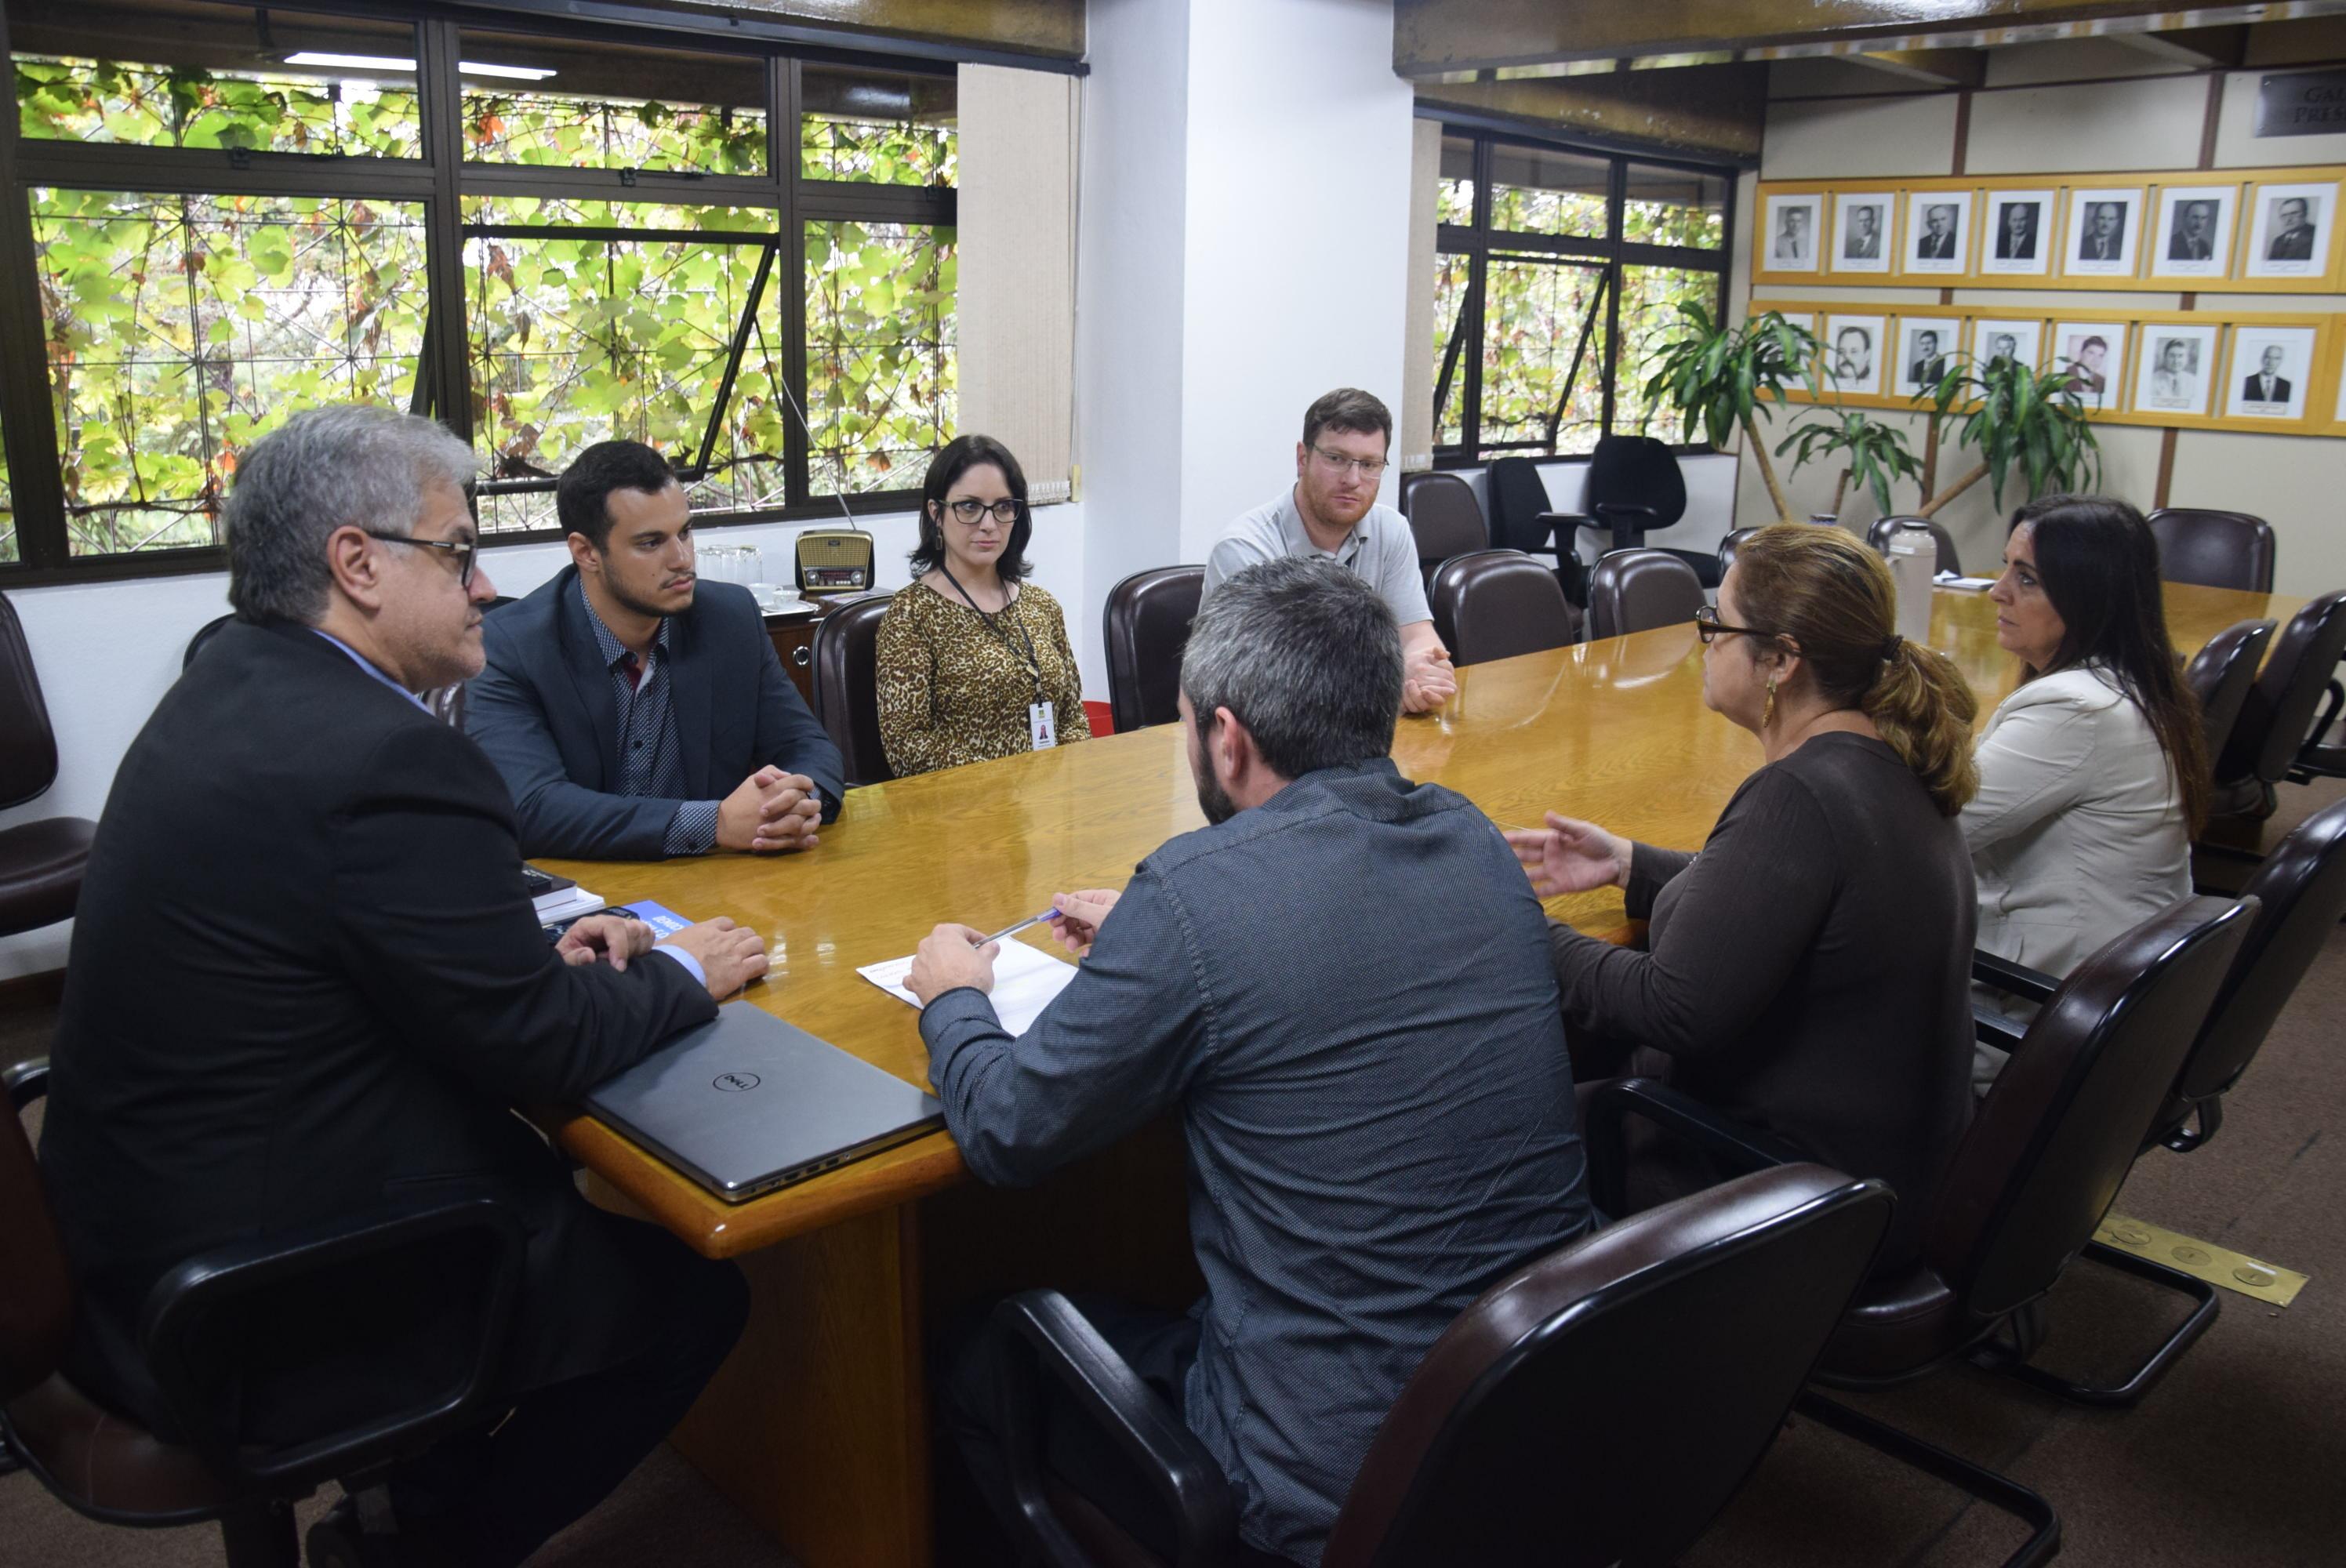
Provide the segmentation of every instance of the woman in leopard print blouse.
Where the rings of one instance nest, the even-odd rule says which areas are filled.
[[[1046,591],[1023,580],[1031,524],[1023,473],[1009,450],[989,437],[964,434],[940,450],[924,480],[920,540],[911,557],[915,580],[894,595],[876,636],[879,724],[889,767],[900,777],[1088,738],[1079,677],[1058,603]]]

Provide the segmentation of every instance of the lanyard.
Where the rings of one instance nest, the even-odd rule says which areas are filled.
[[[946,566],[940,563],[939,569],[988,628],[1016,657],[1019,652],[1018,645],[1013,642],[994,616],[976,605],[974,599]],[[1045,699],[1039,657],[1029,633],[1021,619],[1015,622],[1025,645],[1025,662],[1034,681],[1036,703],[1041,704]],[[1005,588],[1005,604],[1002,615],[1008,617],[1011,602]]]

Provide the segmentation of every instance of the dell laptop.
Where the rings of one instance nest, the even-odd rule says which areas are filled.
[[[914,1138],[943,1125],[942,1105],[929,1095],[748,1003],[721,1006],[715,1020],[682,1033],[653,1055],[601,1084],[586,1097],[589,1112],[730,1203],[742,1201]]]

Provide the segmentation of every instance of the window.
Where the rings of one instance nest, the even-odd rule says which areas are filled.
[[[1624,158],[1454,130],[1443,137],[1437,197],[1440,251],[1435,281],[1436,458],[1445,464],[1478,463],[1504,454],[1586,454],[1607,433],[1675,433],[1642,396],[1645,360],[1676,322],[1678,303],[1693,300],[1715,311],[1724,292],[1732,178],[1728,172]]]
[[[8,0],[5,24],[17,95],[17,137],[0,147],[0,197],[30,219],[20,230],[0,220],[0,275],[33,280],[3,300],[41,320],[38,341],[0,349],[0,567],[59,575],[218,565],[218,517],[241,452],[296,409],[358,400],[434,413],[481,453],[476,504],[484,533],[551,537],[555,478],[585,444],[618,436],[652,443],[683,473],[701,524],[805,515],[907,506],[928,457],[953,432],[955,403],[955,79],[951,68],[807,62],[712,26],[709,40],[520,16],[485,29],[385,0],[355,15],[122,0],[100,20],[64,0]]]

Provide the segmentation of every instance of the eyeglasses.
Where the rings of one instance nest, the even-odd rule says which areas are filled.
[[[361,529],[370,537],[387,542],[443,552],[452,556],[457,566],[459,585],[468,590],[474,579],[479,545],[476,536],[450,539],[422,539],[371,529]]]
[[[1024,510],[1024,504],[1015,499],[1006,498],[990,504],[974,497],[961,497],[947,503],[946,509],[964,526],[976,527],[981,517],[990,513],[994,522],[1005,526],[1015,525]]]
[[[1771,638],[1779,635],[1752,628],[1727,625],[1719,621],[1715,607],[1706,605],[1697,609],[1693,617],[1699,643],[1708,646],[1722,635],[1741,635]]]
[[[1378,478],[1390,464],[1383,459],[1372,460],[1351,458],[1315,446],[1311,450],[1334,473],[1341,475],[1350,472],[1365,478]]]

